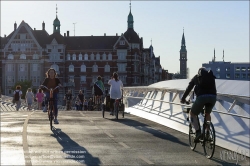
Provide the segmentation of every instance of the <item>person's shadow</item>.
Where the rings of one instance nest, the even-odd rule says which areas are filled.
[[[75,162],[77,162],[79,164],[84,164],[88,166],[95,165],[93,166],[97,166],[100,165],[100,161],[99,158],[95,157],[92,156],[85,148],[81,146],[76,142],[72,140],[69,136],[60,129],[56,128],[53,127],[53,131],[52,129],[53,134],[50,135],[54,137],[55,137],[60,144],[63,148],[62,151],[64,155],[67,160],[73,160],[72,163],[68,161],[69,165],[71,165]]]

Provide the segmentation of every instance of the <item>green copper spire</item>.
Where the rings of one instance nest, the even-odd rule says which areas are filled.
[[[57,4],[56,7],[56,18],[53,23],[53,28],[54,26],[53,33],[58,32],[60,33],[60,22],[57,16]]]
[[[133,20],[133,16],[131,12],[131,0],[130,3],[130,12],[128,16],[128,22],[127,20],[128,25],[128,29],[131,28],[133,29],[133,25],[134,21]]]

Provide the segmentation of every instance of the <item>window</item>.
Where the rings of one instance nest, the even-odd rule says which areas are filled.
[[[250,67],[248,67],[248,72],[250,72]]]
[[[72,60],[76,60],[76,54],[73,54],[72,56]]]
[[[126,82],[126,76],[119,76],[119,78],[123,83],[124,85]]]
[[[120,45],[125,45],[125,41],[123,40],[121,40],[120,43]]]
[[[110,67],[107,63],[104,68],[104,72],[110,72]]]
[[[246,71],[246,67],[241,67],[241,71],[245,72]]]
[[[230,78],[230,74],[226,74],[226,78],[229,79]]]
[[[81,72],[86,72],[86,67],[83,63],[83,65],[81,65]]]
[[[26,71],[26,65],[24,64],[19,64],[19,71]]]
[[[82,60],[82,54],[80,52],[79,56],[79,60]]]
[[[14,70],[14,64],[7,64],[7,71],[9,72],[13,72]]]
[[[85,54],[84,56],[84,60],[88,60],[88,54]]]
[[[138,66],[135,61],[134,66],[134,72],[138,72]]]
[[[5,76],[7,77],[6,82],[9,83],[14,83],[14,76]]]
[[[81,82],[86,82],[86,76],[80,76],[81,80]]]
[[[95,83],[97,80],[97,76],[93,76],[92,79],[92,83]]]
[[[74,66],[73,65],[69,65],[69,72],[74,72]]]
[[[20,59],[26,59],[26,55],[25,54],[21,54],[20,57]]]
[[[94,60],[94,54],[93,53],[89,56],[91,56],[91,60]]]
[[[240,74],[236,73],[238,74],[235,74],[235,78],[238,79],[240,78]]]
[[[74,76],[69,76],[68,79],[69,77],[69,81],[67,82],[71,83],[74,83]]]
[[[240,70],[240,67],[236,67],[235,70],[237,72],[241,71]]]
[[[227,72],[231,71],[230,70],[230,67],[226,67],[225,70]]]
[[[71,60],[71,58],[70,54],[67,54],[67,60]]]
[[[100,54],[98,52],[96,55],[96,60],[100,60]]]
[[[250,74],[247,74],[247,78],[250,79]]]
[[[216,67],[216,71],[219,72],[220,72],[220,67]]]
[[[108,60],[112,60],[112,54],[110,52],[108,55]]]
[[[20,38],[21,40],[25,40],[26,38],[26,34],[20,34]]]
[[[216,78],[220,78],[220,74],[216,74]]]
[[[126,64],[118,64],[118,71],[121,72],[125,72],[126,70]]]
[[[246,79],[246,74],[242,74],[242,79]]]
[[[126,56],[127,52],[122,50],[123,51],[119,51],[117,52],[118,60],[126,60]]]
[[[13,61],[14,57],[12,54],[9,54],[7,58],[8,59],[12,59]]]
[[[34,54],[33,57],[33,59],[39,59],[39,58],[38,54]]]
[[[95,63],[92,68],[92,72],[98,72],[98,67]]]
[[[106,60],[106,55],[105,52],[102,56],[102,60]]]
[[[38,64],[32,64],[32,71],[38,71]]]

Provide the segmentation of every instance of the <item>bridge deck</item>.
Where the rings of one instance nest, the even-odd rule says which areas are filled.
[[[227,151],[217,146],[214,156],[211,160],[205,158],[202,147],[199,143],[195,152],[191,151],[188,145],[188,139],[187,135],[145,119],[128,114],[125,114],[125,118],[121,118],[117,120],[107,112],[105,118],[101,118],[101,111],[59,111],[59,124],[53,126],[55,127],[53,131],[50,130],[47,115],[41,111],[1,111],[1,165],[23,165],[27,164],[36,165],[152,165],[235,165],[237,161],[225,157],[221,158],[220,153]],[[238,164],[243,165],[249,165],[249,158],[238,158]]]

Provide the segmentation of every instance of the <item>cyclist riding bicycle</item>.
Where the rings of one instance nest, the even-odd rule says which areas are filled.
[[[122,93],[123,84],[121,80],[118,79],[118,74],[115,72],[114,72],[112,77],[111,78],[108,83],[110,86],[110,107],[111,111],[110,115],[113,115],[114,105],[115,100],[118,99],[119,99],[119,103],[121,101]]]
[[[55,124],[59,124],[57,117],[58,117],[58,111],[57,104],[59,89],[55,87],[60,86],[61,86],[60,80],[57,77],[56,79],[57,74],[55,70],[52,68],[50,68],[46,73],[47,79],[46,77],[41,86],[41,89],[45,92],[46,96],[45,105],[44,111],[47,111],[48,107],[48,103],[50,96],[50,92],[51,91],[47,90],[52,88],[52,89],[56,88],[53,93],[54,105],[55,112],[54,113],[54,122]],[[45,88],[46,87],[48,88]]]
[[[94,99],[95,104],[98,105],[98,110],[102,109],[100,107],[102,106],[100,106],[102,102],[102,96],[104,93],[104,86],[102,81],[100,80],[102,79],[100,75],[99,77],[98,75],[97,80],[94,85],[93,87],[94,93],[95,98]]]
[[[194,142],[198,142],[199,139],[201,135],[201,130],[199,127],[197,118],[199,113],[203,110],[203,109],[205,105],[205,114],[207,121],[211,121],[211,117],[210,114],[215,104],[217,99],[216,98],[217,93],[215,82],[215,78],[216,78],[211,70],[207,71],[206,68],[203,67],[198,70],[198,74],[196,75],[192,78],[181,99],[181,103],[186,103],[186,98],[190,92],[193,88],[195,85],[195,87],[194,91],[196,95],[196,99],[191,108],[190,115],[191,119],[191,123],[195,129],[196,131],[196,136],[194,140]],[[207,136],[209,134],[207,129]],[[209,126],[206,128],[209,129]]]

